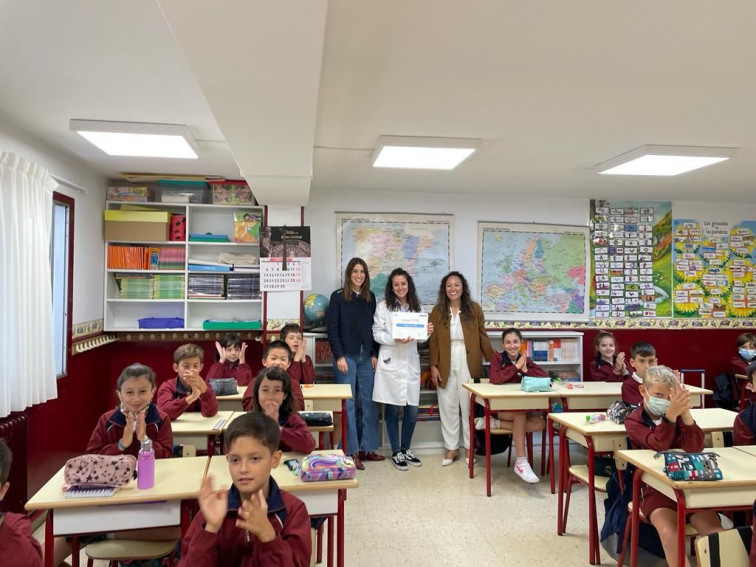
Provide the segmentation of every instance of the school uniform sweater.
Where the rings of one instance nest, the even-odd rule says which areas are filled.
[[[189,393],[177,375],[175,379],[168,380],[162,383],[158,389],[157,402],[158,407],[167,414],[172,421],[181,416],[185,411],[194,412],[200,411],[202,416],[207,417],[211,417],[216,415],[219,409],[215,393],[208,384],[206,391],[196,400],[190,404],[185,403]]]
[[[752,445],[756,444],[756,403],[748,407],[736,416],[734,424],[734,445]]]
[[[521,371],[511,360],[506,352],[496,353],[491,360],[489,372],[489,378],[492,384],[521,383],[523,376],[545,377],[549,377],[549,374],[535,363],[528,357],[526,361],[526,372]],[[519,353],[517,359],[519,361],[523,354]]]
[[[315,380],[314,366],[311,357],[305,354],[305,358],[301,361],[293,361],[287,371],[289,374],[293,382],[297,382],[299,384],[313,384]]]
[[[272,476],[269,480],[269,493],[267,498],[268,518],[276,533],[276,539],[265,543],[260,542],[255,535],[235,526],[241,504],[241,495],[234,485],[229,489],[227,500],[228,511],[218,534],[208,532],[205,528],[205,520],[201,510],[195,517],[182,541],[181,547],[182,565],[201,567],[219,566],[260,567],[309,567],[311,554],[310,519],[304,503],[295,496],[280,489]]]
[[[308,454],[312,452],[315,448],[315,441],[304,420],[298,413],[294,412],[288,416],[279,416],[280,434],[279,449],[285,452],[296,452]]]
[[[237,361],[233,363],[228,361],[222,363],[218,361],[212,364],[206,376],[206,380],[224,378],[234,378],[239,386],[246,386],[253,382],[253,376],[251,368],[247,363],[241,363]]]
[[[88,453],[109,455],[130,454],[137,457],[141,444],[134,433],[131,444],[123,452],[118,446],[118,441],[122,439],[126,422],[126,418],[119,408],[104,413],[100,418],[89,440],[86,451]],[[173,456],[173,442],[171,425],[169,417],[152,402],[145,417],[146,425],[146,434],[152,440],[156,458],[168,458]]]
[[[625,378],[625,374],[622,370],[618,370],[613,363],[610,363],[598,356],[589,364],[589,376],[591,381],[622,382]]]
[[[327,334],[333,357],[334,364],[341,356],[359,357],[361,350],[366,356],[377,355],[379,349],[373,338],[372,327],[376,306],[375,295],[370,291],[371,302],[367,302],[360,294],[352,293],[351,300],[347,302],[343,297],[343,288],[332,292],[327,313]]]
[[[301,388],[297,382],[296,384],[292,378],[291,389],[295,412],[304,411],[304,399]],[[251,383],[246,389],[242,399],[242,406],[245,411],[252,411],[254,404],[253,398],[254,392],[254,384]]]
[[[624,381],[621,388],[621,394],[622,400],[636,406],[641,406],[643,403],[643,397],[640,392],[639,387],[642,382],[636,380],[637,373],[634,373],[627,376]]]
[[[42,567],[42,550],[39,542],[33,537],[29,520],[25,515],[13,513],[4,513],[0,525],[0,556],[2,564],[15,567]]]

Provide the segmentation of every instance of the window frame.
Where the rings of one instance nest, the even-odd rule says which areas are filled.
[[[66,304],[65,308],[66,316],[65,327],[63,372],[58,375],[56,371],[56,379],[61,379],[68,375],[71,359],[71,350],[73,323],[72,317],[73,311],[74,247],[75,223],[75,199],[54,190],[52,199],[53,203],[53,212],[55,204],[67,207],[68,211],[68,228],[67,275]],[[51,253],[53,244],[51,234]],[[51,277],[53,274],[51,264]]]

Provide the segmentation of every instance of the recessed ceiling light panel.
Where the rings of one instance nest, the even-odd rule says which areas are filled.
[[[735,155],[735,148],[721,148],[686,146],[658,146],[646,145],[599,164],[597,168],[599,173],[609,175],[674,176],[727,160]]]
[[[70,120],[70,129],[76,132],[110,156],[151,157],[189,159],[198,159],[193,140],[186,127],[182,125],[122,122],[82,120]]]
[[[381,136],[373,153],[373,167],[384,168],[450,170],[455,168],[472,154],[480,145],[480,139],[442,138],[398,136]]]

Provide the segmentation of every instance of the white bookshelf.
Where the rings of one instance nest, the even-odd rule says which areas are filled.
[[[550,351],[548,346],[546,351],[552,353],[551,360],[538,360],[532,357],[534,362],[547,371],[553,371],[559,373],[576,374],[580,381],[584,380],[583,357],[583,333],[576,331],[521,331],[524,343],[531,342],[550,345]],[[502,330],[489,330],[488,335],[492,345],[498,352],[502,351]],[[560,349],[559,355],[553,356],[556,349]],[[558,343],[561,347],[555,347]]]
[[[108,268],[105,273],[104,289],[104,330],[108,332],[161,331],[202,331],[205,319],[236,319],[262,320],[262,293],[260,299],[242,300],[188,298],[186,292],[190,274],[241,274],[259,277],[259,268],[235,272],[206,272],[188,271],[189,260],[216,261],[222,252],[251,254],[259,257],[259,244],[234,243],[234,211],[253,212],[263,219],[263,207],[242,205],[181,204],[169,203],[133,203],[109,201],[105,204],[107,210],[119,210],[125,205],[135,205],[148,210],[185,215],[187,239],[190,233],[227,234],[230,242],[155,241],[135,239],[106,241],[105,252],[105,263],[107,267],[108,244],[143,246],[158,248],[185,248],[183,265],[178,269],[143,270]],[[184,290],[183,299],[125,299],[120,297],[116,274],[184,275]],[[183,329],[139,329],[138,320],[146,317],[184,318]]]

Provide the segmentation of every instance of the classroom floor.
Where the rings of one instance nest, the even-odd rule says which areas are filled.
[[[550,494],[547,475],[539,484],[531,485],[519,479],[506,464],[506,453],[493,457],[492,497],[485,496],[485,471],[482,458],[478,456],[475,479],[469,479],[463,459],[447,467],[441,467],[441,452],[420,454],[424,466],[404,472],[394,469],[389,459],[380,463],[366,462],[366,470],[358,472],[360,488],[349,493],[346,508],[345,562],[347,566],[458,566],[475,565],[502,566],[537,565],[588,566],[587,491],[581,484],[574,487],[566,535],[556,536],[557,496]],[[599,527],[603,522],[603,495],[597,497]],[[586,461],[581,449],[573,449],[573,464]],[[601,556],[603,565],[617,565],[602,548]],[[540,472],[540,459],[536,456],[536,473]],[[34,534],[42,540],[43,532],[41,528]],[[106,567],[106,562],[95,562],[95,567]],[[86,557],[82,550],[82,565],[86,565]]]

